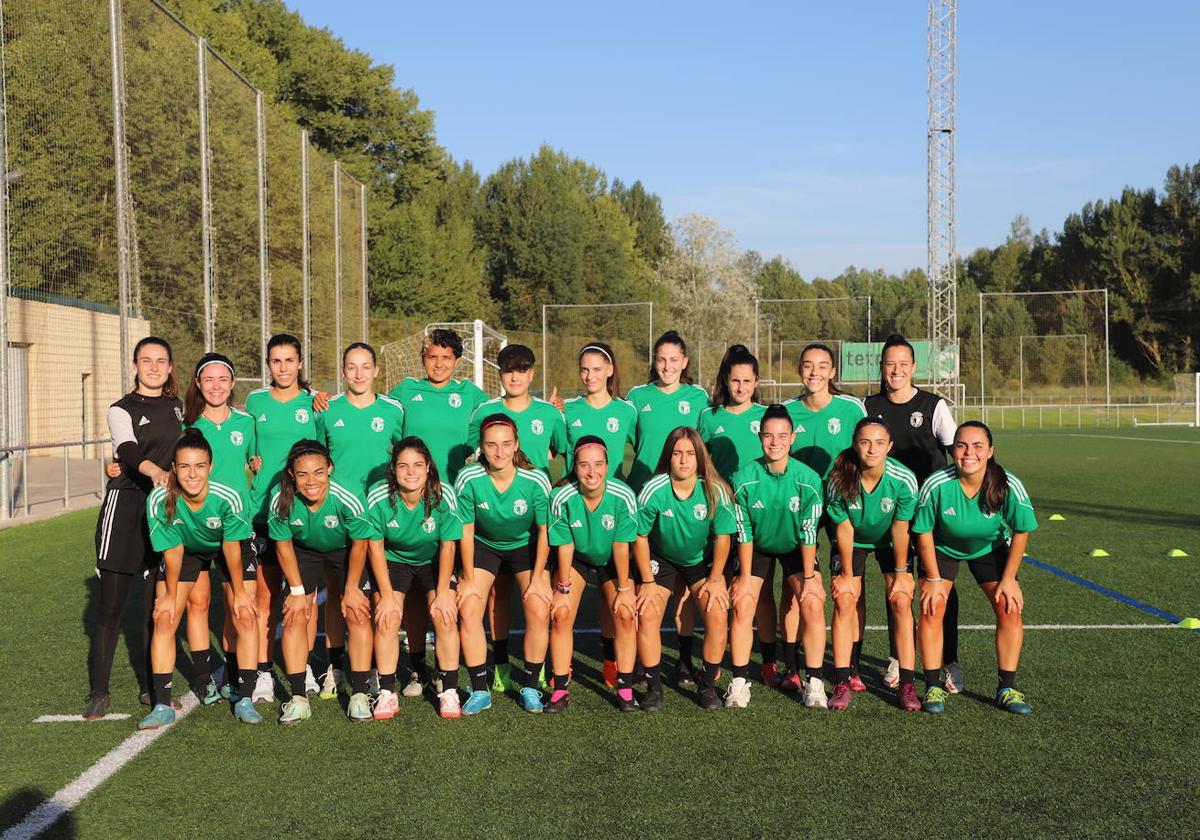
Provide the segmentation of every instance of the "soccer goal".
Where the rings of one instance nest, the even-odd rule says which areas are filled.
[[[556,388],[563,397],[577,394],[581,389],[578,373],[578,355],[581,348],[592,342],[601,341],[612,346],[620,371],[624,389],[642,381],[652,359],[654,336],[654,307],[651,301],[614,304],[546,304],[542,306],[541,356],[540,360],[542,395],[548,395]]]
[[[1136,412],[1133,415],[1133,425],[1138,427],[1177,426],[1200,428],[1200,371],[1173,375],[1173,399],[1165,408],[1165,418],[1163,406],[1156,406],[1155,416],[1153,420],[1141,420]]]
[[[470,378],[490,396],[502,393],[496,355],[507,345],[507,337],[478,320],[467,322],[434,323],[426,325],[422,331],[382,346],[380,352],[385,380],[385,390],[389,390],[406,377],[422,378],[425,374],[421,359],[425,339],[434,329],[450,329],[458,334],[463,343],[463,367],[461,374]]]

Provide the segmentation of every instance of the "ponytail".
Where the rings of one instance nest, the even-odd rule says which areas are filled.
[[[991,515],[1002,511],[1007,500],[1009,490],[1007,472],[995,460],[994,456],[988,459],[980,491],[980,511],[986,515]],[[987,425],[980,421],[970,420],[959,425],[956,434],[965,428],[975,428],[983,430],[988,440],[989,448],[994,446],[992,433]]]
[[[210,465],[212,458],[212,448],[200,430],[193,428],[189,428],[183,432],[177,441],[172,454],[172,468],[166,487],[165,503],[164,507],[169,519],[176,515],[178,498],[182,492],[175,474],[175,462],[180,452],[186,449],[201,451],[205,453],[209,459]]]
[[[728,406],[732,401],[728,381],[732,367],[743,364],[751,366],[756,379],[759,378],[759,364],[757,359],[744,344],[734,344],[727,349],[721,361],[713,388],[711,404],[714,408]],[[751,397],[751,402],[759,402],[758,388],[756,387]]]
[[[671,344],[678,346],[682,355],[687,357],[687,345],[682,337],[676,330],[668,330],[657,339],[653,346],[653,355],[656,356],[659,348],[664,345]],[[695,383],[690,373],[690,360],[680,373],[680,383],[689,385]],[[651,362],[648,377],[648,384],[654,384],[658,382],[658,375],[655,363]]]
[[[831,348],[823,343],[816,342],[808,344],[804,347],[801,353],[798,371],[802,375],[804,356],[811,351],[821,351],[829,355],[833,368],[836,373],[838,366],[838,360]],[[836,375],[829,379],[827,387],[830,394],[835,396],[845,393],[836,385]],[[806,386],[800,396],[801,399],[809,393]]]
[[[132,356],[133,363],[136,367],[138,354],[142,348],[148,345],[159,346],[166,350],[169,363],[173,364],[173,354],[171,346],[167,340],[156,336],[148,336],[141,339],[136,343]],[[177,383],[172,370],[167,376],[162,387],[162,397],[176,398],[179,392]],[[135,380],[135,390],[137,384]]]
[[[862,471],[862,463],[855,444],[863,428],[873,425],[883,428],[891,440],[891,430],[887,423],[878,417],[864,417],[856,423],[852,436],[852,444],[836,456],[827,483],[828,495],[840,497],[851,503],[856,502],[860,495],[860,483]]]
[[[893,347],[901,346],[908,348],[910,355],[915,365],[916,358],[914,346],[902,335],[897,333],[892,333],[885,341],[881,349],[880,362],[880,393],[885,395],[887,391],[886,382],[886,377],[883,371],[884,359],[888,350]]]
[[[609,344],[597,341],[588,344],[579,351],[579,360],[581,364],[583,356],[588,353],[595,353],[603,356],[612,367],[613,372],[606,382],[606,389],[611,397],[620,398],[620,376],[619,367],[615,353]]]
[[[281,519],[285,520],[290,516],[297,490],[294,468],[296,461],[305,456],[316,455],[324,459],[327,465],[332,466],[333,462],[328,449],[318,441],[311,439],[301,439],[292,446],[288,453],[285,467],[280,474],[280,481],[277,501],[273,512]]]

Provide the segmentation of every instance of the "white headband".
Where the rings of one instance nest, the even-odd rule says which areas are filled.
[[[580,352],[580,357],[587,352],[596,352],[601,354],[612,364],[613,360],[610,354],[601,347],[594,345],[587,345]]]

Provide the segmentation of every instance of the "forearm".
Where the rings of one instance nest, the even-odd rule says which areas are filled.
[[[1010,582],[1015,581],[1027,547],[1029,536],[1028,532],[1016,532],[1012,536],[1009,548],[1007,562],[1002,576],[1005,581]]]
[[[926,579],[940,580],[940,575],[932,533],[917,534],[918,555],[921,563],[921,567]]]
[[[442,592],[449,592],[454,571],[454,564],[455,546],[454,541],[447,540],[441,543],[438,562],[437,591]]]
[[[358,589],[367,562],[368,550],[368,541],[355,539],[352,543],[347,565],[346,590]]]
[[[637,566],[641,580],[646,581],[650,581],[654,580],[651,568],[649,543],[647,537],[639,535],[634,548]]]
[[[549,557],[549,551],[547,529],[546,525],[538,525],[538,531],[534,562],[532,571],[536,576],[546,569]]]
[[[909,552],[910,538],[908,521],[896,520],[891,527],[891,536],[892,540],[894,569],[898,572],[909,569]]]
[[[617,577],[616,583],[617,589],[623,591],[629,588],[631,575],[629,549],[628,543],[613,543],[612,558]]]
[[[292,541],[288,540],[275,542],[276,555],[281,571],[288,584],[289,588],[302,587],[302,581]]]
[[[393,592],[387,568],[387,561],[382,540],[371,540],[369,544],[369,558],[375,582],[375,588],[382,598],[390,597]]]
[[[226,563],[226,570],[229,578],[229,582],[235,593],[241,592],[244,581],[242,565],[242,554],[240,541],[227,541],[222,542],[222,550]]]

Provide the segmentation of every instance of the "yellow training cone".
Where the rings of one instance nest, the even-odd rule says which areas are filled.
[[[1187,617],[1179,621],[1177,625],[1182,628],[1191,630],[1200,629],[1200,618],[1192,617]]]
[[[1048,517],[1048,521],[1065,521],[1065,517],[1059,514],[1053,514]]]
[[[1176,548],[1169,551],[1168,553],[1168,557],[1175,558],[1181,558],[1190,556],[1186,552],[1181,549]]]
[[[1109,557],[1110,555],[1108,552],[1100,548],[1095,548],[1090,554],[1091,557],[1100,558],[1105,557]]]

